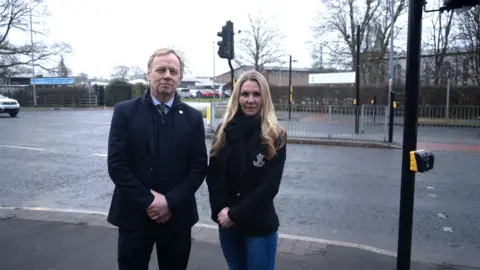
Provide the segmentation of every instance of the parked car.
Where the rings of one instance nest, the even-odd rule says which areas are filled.
[[[186,88],[181,88],[179,92],[180,97],[183,98],[189,98],[193,97],[191,95],[190,89]]]
[[[231,92],[233,91],[229,90],[224,90],[224,96],[225,98],[229,98],[231,96]]]
[[[10,113],[8,114],[12,117],[16,117],[20,110],[20,105],[17,100],[6,97],[0,94],[0,113]]]
[[[202,98],[213,98],[214,96],[216,97],[220,97],[218,90],[214,92],[214,90],[208,89],[202,91]]]

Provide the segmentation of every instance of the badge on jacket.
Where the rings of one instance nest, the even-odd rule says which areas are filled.
[[[256,167],[263,167],[265,165],[265,161],[264,160],[265,156],[261,153],[260,153],[256,156],[257,160],[253,161],[253,165]]]

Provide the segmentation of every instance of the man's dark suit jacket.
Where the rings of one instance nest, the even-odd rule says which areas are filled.
[[[205,133],[202,113],[182,102],[177,93],[169,113],[162,117],[153,104],[149,90],[145,96],[117,103],[114,109],[108,142],[108,172],[115,186],[107,221],[120,228],[133,229],[140,229],[156,223],[148,217],[146,212],[155,197],[150,193],[150,189],[157,191],[165,196],[172,214],[170,220],[164,225],[173,228],[180,226],[192,226],[199,221],[195,193],[205,179],[208,158],[205,143]]]

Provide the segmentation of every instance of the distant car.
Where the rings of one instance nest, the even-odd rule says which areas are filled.
[[[190,89],[186,88],[182,88],[181,90],[180,88],[180,92],[179,94],[181,98],[191,98],[191,96]]]
[[[9,98],[6,97],[0,94],[0,113],[10,113],[8,114],[12,117],[16,117],[20,110],[20,105],[17,100]]]
[[[229,90],[224,90],[224,96],[225,98],[229,98],[231,96],[231,92],[233,91]]]

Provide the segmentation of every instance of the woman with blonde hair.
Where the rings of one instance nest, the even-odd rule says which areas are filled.
[[[211,219],[219,224],[219,236],[222,250],[230,270],[264,270],[275,269],[275,258],[277,245],[279,222],[275,209],[273,201],[279,189],[286,158],[286,131],[278,124],[268,84],[264,76],[255,70],[250,70],[241,75],[233,90],[222,122],[215,133],[206,180],[208,187],[212,214]]]

